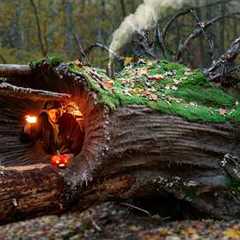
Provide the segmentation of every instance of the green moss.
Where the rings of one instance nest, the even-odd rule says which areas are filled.
[[[50,55],[45,58],[39,60],[33,61],[30,63],[30,66],[33,70],[37,68],[43,64],[44,63],[45,63],[53,67],[55,67],[59,65],[59,64],[63,62],[63,58],[61,56],[55,55]]]
[[[215,86],[208,81],[204,76],[202,72],[198,70],[192,71],[183,65],[169,62],[165,61],[148,61],[126,66],[115,78],[112,87],[105,87],[104,82],[112,81],[106,74],[104,70],[100,69],[94,69],[86,66],[78,67],[73,64],[69,64],[69,71],[77,74],[81,74],[86,80],[89,88],[98,94],[98,101],[108,106],[112,109],[116,109],[119,106],[123,106],[135,104],[147,106],[162,113],[180,116],[190,121],[209,122],[221,123],[229,121],[240,122],[240,107],[238,107],[239,98],[230,94],[224,89]],[[98,76],[96,80],[95,74]]]

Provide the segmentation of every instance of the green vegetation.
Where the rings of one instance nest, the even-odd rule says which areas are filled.
[[[44,63],[45,63],[53,67],[56,66],[57,66],[64,61],[62,57],[61,56],[53,55],[52,55],[50,56],[45,57],[47,58],[43,58],[39,60],[33,61],[30,63],[30,66],[33,70],[40,66]]]
[[[88,87],[98,93],[99,101],[107,105],[112,109],[116,109],[119,105],[124,106],[134,104],[145,105],[162,113],[180,116],[190,121],[210,122],[221,123],[229,121],[240,122],[240,116],[239,97],[233,96],[224,89],[215,86],[206,79],[200,70],[191,71],[190,69],[183,65],[166,61],[147,61],[141,60],[137,63],[128,65],[118,74],[114,80],[110,79],[106,74],[104,70],[87,67],[79,67],[73,64],[69,66],[70,71],[84,76],[90,86]]]

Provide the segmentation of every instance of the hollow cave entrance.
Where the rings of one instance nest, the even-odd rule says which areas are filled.
[[[69,155],[76,156],[81,152],[84,140],[84,117],[79,105],[77,102],[71,101],[60,102],[56,101],[47,101],[36,113],[31,114],[32,110],[29,110],[30,114],[24,116],[25,120],[22,127],[21,136],[26,135],[31,138],[29,142],[31,148],[33,148],[35,153],[41,155],[40,162],[47,163],[50,161],[54,165],[66,168],[70,160]],[[20,141],[23,142],[24,138],[20,137]]]
[[[40,112],[43,110],[44,102],[34,102],[27,100],[22,100],[10,98],[6,101],[4,98],[0,98],[0,112],[1,116],[0,121],[0,160],[1,166],[14,166],[29,165],[43,163],[50,163],[51,159],[51,155],[45,151],[42,145],[42,141],[30,142],[26,142],[22,141],[21,136],[27,119],[31,122],[38,118]],[[81,105],[77,102],[71,101],[63,102],[63,112],[71,115],[75,119],[81,130],[83,134],[83,141],[79,144],[83,145],[84,139],[85,126],[84,121],[84,110],[82,110]],[[71,126],[66,125],[64,131],[71,131],[70,136],[75,130],[70,128]],[[81,150],[76,154],[76,155],[80,154]],[[76,145],[78,143],[73,143]]]

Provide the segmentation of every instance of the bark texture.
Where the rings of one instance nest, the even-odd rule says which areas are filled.
[[[27,145],[20,142],[19,136],[22,126],[22,118],[27,111],[38,112],[41,108],[43,101],[37,102],[30,98],[25,101],[20,101],[13,96],[9,97],[4,96],[0,98],[0,158],[2,167],[0,173],[0,221],[5,222],[30,217],[53,213],[59,213],[77,208],[83,210],[102,201],[125,199],[147,196],[153,196],[170,193],[177,199],[185,200],[202,212],[218,218],[231,218],[240,216],[238,183],[229,169],[235,169],[235,173],[239,171],[238,158],[240,154],[239,145],[240,141],[238,127],[229,123],[223,124],[215,124],[190,122],[179,117],[161,114],[144,106],[131,105],[111,111],[105,106],[96,101],[97,97],[96,93],[88,89],[87,83],[80,76],[69,73],[65,65],[43,72],[39,71],[39,79],[45,79],[44,86],[46,91],[56,91],[62,93],[71,93],[71,101],[75,101],[83,113],[84,119],[85,140],[81,153],[75,157],[70,166],[65,169],[56,169],[49,164],[50,157],[41,150],[38,145]],[[40,89],[42,83],[38,81],[25,81],[24,84],[33,89]],[[222,164],[225,155],[230,153],[236,157],[234,161],[227,159],[227,163]],[[22,79],[9,79],[9,84],[21,85]],[[52,85],[53,78],[58,80]]]

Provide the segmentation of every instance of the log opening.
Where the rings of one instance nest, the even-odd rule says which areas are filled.
[[[115,111],[111,111],[106,105],[99,103],[97,93],[89,89],[88,82],[79,74],[71,74],[64,63],[43,73],[39,71],[37,76],[7,80],[10,84],[48,91],[71,94],[69,101],[76,103],[83,115],[83,122],[85,137],[82,150],[74,159],[68,168],[62,170],[51,167],[49,163],[49,156],[43,153],[42,155],[32,146],[22,144],[19,140],[19,133],[22,127],[21,119],[30,109],[37,112],[43,106],[43,101],[34,101],[30,98],[23,101],[13,97],[0,97],[0,151],[1,163],[4,167],[0,176],[1,186],[5,186],[0,193],[1,212],[0,220],[5,221],[14,219],[16,215],[21,218],[53,213],[60,213],[74,207],[83,210],[97,203],[108,200],[122,200],[160,195],[165,191],[176,199],[189,202],[191,206],[213,216],[220,218],[239,215],[239,199],[232,195],[232,185],[229,192],[229,177],[220,164],[226,153],[231,153],[240,157],[239,146],[240,140],[237,133],[237,127],[229,123],[221,123],[223,124],[190,122],[180,117],[167,115],[140,105],[119,106]],[[30,207],[26,211],[26,205]]]

